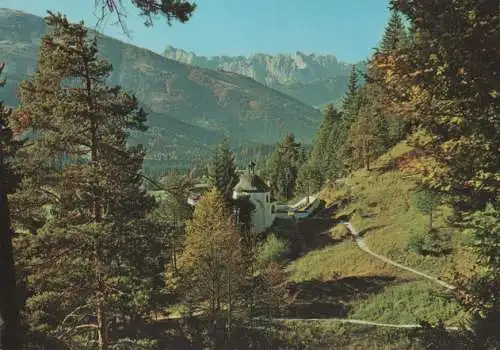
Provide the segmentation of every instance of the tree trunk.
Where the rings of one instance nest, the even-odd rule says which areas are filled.
[[[101,245],[101,239],[97,235],[95,243],[94,259],[95,267],[95,275],[97,288],[96,292],[97,298],[97,310],[96,308],[98,326],[97,330],[98,334],[98,346],[99,350],[108,350],[109,346],[109,341],[104,298],[105,294],[104,287],[104,278],[102,270]],[[93,120],[91,123],[92,142],[91,153],[91,160],[94,167],[99,160],[97,147],[98,143],[97,134],[97,125]],[[94,222],[98,223],[102,221],[102,204],[99,198],[95,197],[92,204],[92,209],[94,217]],[[88,87],[88,91],[90,91],[90,87]]]
[[[217,304],[216,289],[216,283],[214,278],[212,278],[211,281],[211,285],[212,289],[210,297],[211,309],[211,314],[210,325],[209,334],[213,339],[215,335],[216,321]]]
[[[99,350],[108,350],[109,346],[109,341],[104,298],[105,297],[104,284],[104,278],[102,270],[102,265],[100,241],[100,237],[96,237],[95,256],[95,269],[97,289],[97,311],[96,309],[98,328],[97,327],[98,335],[98,346]],[[97,199],[94,203],[95,222],[101,222],[101,207],[99,202]]]
[[[252,333],[254,326],[254,321],[255,301],[255,289],[256,291],[255,284],[255,283],[252,279],[252,283],[250,292],[250,330]],[[254,274],[254,266],[253,261],[250,266],[250,278],[253,278]],[[254,244],[252,244],[252,254],[254,254]]]
[[[228,341],[230,344],[231,339],[232,323],[232,302],[231,277],[229,271],[228,274],[228,304],[227,323],[227,335]]]
[[[97,297],[97,305],[96,305],[98,341],[98,346],[99,350],[108,350],[109,346],[109,341],[107,325],[107,319],[105,309],[105,305],[104,298],[105,294],[104,287],[104,280],[102,270],[101,254],[100,243],[100,237],[96,237],[95,248],[95,261],[94,259],[95,267],[95,275],[97,287],[96,295]],[[96,216],[96,222],[100,222],[100,206],[97,200],[94,204],[94,209]]]
[[[177,222],[175,227],[176,227],[174,231],[175,233],[173,238],[172,236],[172,259],[173,267],[174,271],[177,271],[177,262],[176,247],[177,229]]]
[[[97,304],[97,311],[98,333],[98,344],[99,350],[107,350],[109,347],[108,329],[107,328],[105,311],[104,304],[100,299]]]
[[[429,215],[429,231],[432,231],[433,225],[433,212],[434,211],[430,210]]]
[[[104,298],[105,294],[104,287],[104,280],[103,276],[102,269],[100,242],[100,238],[96,236],[95,257],[95,275],[97,287],[96,295],[97,297],[97,301],[96,310],[97,318],[98,346],[99,350],[108,350],[109,346],[109,341],[107,325],[107,319],[106,315]],[[100,209],[98,203],[94,203],[95,207],[95,212],[97,213],[97,217],[100,218]]]
[[[18,301],[16,297],[16,282],[14,266],[12,239],[13,232],[11,229],[7,195],[6,193],[0,193],[0,350],[14,350],[21,349],[19,319]]]

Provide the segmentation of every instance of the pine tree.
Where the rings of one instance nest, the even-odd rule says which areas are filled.
[[[328,147],[331,133],[336,124],[341,121],[341,116],[339,112],[330,104],[325,108],[324,112],[324,116],[322,121],[320,125],[311,151],[311,155],[310,160],[313,164],[317,164],[321,170],[326,166],[325,162],[326,154],[331,151]]]
[[[441,202],[442,200],[439,194],[431,189],[426,188],[422,188],[417,191],[414,194],[413,200],[418,210],[424,214],[428,215],[429,219],[429,232],[431,232],[433,228],[433,214],[435,210]]]
[[[342,173],[343,169],[341,156],[343,147],[346,141],[348,124],[346,123],[342,113],[334,111],[336,121],[333,125],[328,136],[325,148],[326,150],[323,161],[325,165],[322,170],[323,175],[325,180],[337,177]]]
[[[359,80],[355,65],[352,65],[347,90],[343,99],[342,105],[343,117],[344,122],[349,125],[354,121],[359,111],[360,105],[359,88]]]
[[[164,250],[168,255],[173,272],[177,270],[178,253],[181,249],[185,236],[185,226],[187,221],[191,218],[193,210],[186,200],[189,190],[193,184],[193,180],[188,176],[181,177],[171,172],[165,177],[160,180],[161,184],[170,189],[169,193],[161,200],[157,208],[150,214],[153,221],[157,223],[159,229],[163,232],[165,241]]]
[[[346,156],[350,165],[355,168],[361,166],[365,167],[369,171],[373,160],[387,149],[387,125],[385,119],[379,111],[372,111],[367,107],[363,107],[360,112],[360,117],[350,128],[348,134],[348,138],[346,142]]]
[[[297,176],[295,192],[299,194],[310,195],[320,190],[324,182],[324,174],[320,170],[318,166],[314,165],[309,161],[300,166]]]
[[[16,297],[16,280],[14,266],[14,262],[12,240],[13,232],[11,225],[8,199],[7,194],[12,188],[14,177],[9,167],[8,163],[18,145],[13,139],[13,134],[8,124],[8,120],[11,110],[5,107],[0,100],[0,349],[11,350],[20,348],[20,345],[18,301]],[[3,72],[4,65],[0,64],[0,74]],[[4,85],[5,81],[0,81],[0,88]]]
[[[407,30],[404,24],[401,14],[397,11],[392,10],[390,18],[385,30],[380,45],[380,52],[385,53],[390,53],[395,51],[399,49],[407,47],[409,44],[409,35]]]
[[[149,313],[152,293],[148,292],[156,286],[163,264],[152,257],[160,246],[151,225],[144,217],[154,205],[154,200],[141,189],[142,180],[141,171],[144,153],[140,147],[127,147],[127,130],[134,128],[144,129],[145,114],[138,106],[137,100],[117,87],[108,88],[105,84],[112,66],[98,57],[96,41],[89,39],[83,24],[70,24],[63,15],[50,13],[45,19],[52,30],[41,41],[38,68],[34,77],[22,82],[19,89],[20,105],[16,114],[18,121],[24,117],[29,119],[25,129],[32,131],[29,144],[17,152],[15,165],[24,175],[19,194],[23,200],[43,204],[49,212],[36,237],[24,237],[33,248],[39,250],[39,255],[51,261],[51,265],[31,278],[39,284],[27,286],[34,294],[30,307],[40,306],[51,317],[39,321],[47,324],[50,334],[59,335],[97,336],[99,350],[109,349],[121,336],[117,330],[125,318],[135,325]],[[65,319],[71,311],[95,316],[96,322],[84,325],[74,324],[79,318]],[[46,302],[58,298],[58,307]],[[41,315],[35,309],[28,316]],[[24,260],[31,259],[29,250]],[[65,336],[72,341],[77,338]]]
[[[274,190],[278,198],[287,200],[293,197],[298,171],[301,164],[300,149],[300,144],[296,142],[293,134],[289,133],[285,137],[277,146],[270,158],[270,172],[271,186]]]
[[[192,2],[184,0],[152,0],[142,1],[132,0],[131,3],[140,11],[140,15],[144,17],[146,26],[152,26],[154,18],[160,15],[166,18],[168,24],[170,25],[174,19],[182,23],[187,22],[196,8],[196,4]],[[126,14],[121,0],[96,0],[95,5],[101,8],[101,13],[103,17],[108,13],[113,13],[117,18],[118,22],[121,26],[122,30],[127,31],[124,21]]]
[[[337,155],[338,149],[341,143],[338,137],[337,129],[342,127],[342,116],[332,105],[328,105],[324,111],[324,116],[317,133],[308,161],[302,165],[299,169],[296,182],[296,188],[299,193],[309,193],[318,191],[328,178],[336,173],[339,168],[339,161]]]
[[[500,288],[500,226],[498,220],[500,211],[491,204],[487,204],[483,210],[476,211],[466,216],[464,222],[465,232],[470,238],[470,247],[477,257],[473,267],[474,274],[470,276],[460,276],[459,283],[455,295],[458,300],[472,316],[472,328],[474,332],[473,342],[476,349],[497,349],[500,345],[500,337],[497,326],[500,321],[500,300],[497,295]]]
[[[238,181],[238,177],[236,172],[235,158],[226,138],[221,144],[217,145],[211,164],[209,166],[209,178],[212,185],[219,190],[228,205],[232,199],[232,192]]]

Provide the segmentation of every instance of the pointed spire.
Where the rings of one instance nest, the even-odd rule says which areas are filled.
[[[254,161],[251,161],[248,165],[248,170],[251,175],[254,175],[255,174],[255,170],[256,164]]]

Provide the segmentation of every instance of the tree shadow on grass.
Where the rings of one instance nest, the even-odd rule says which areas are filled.
[[[327,207],[326,204],[323,200],[323,202],[319,209],[317,211],[316,217],[327,218],[331,217],[339,210],[343,207],[344,207],[349,203],[349,199],[345,198],[340,200],[339,200],[329,204]]]
[[[338,238],[332,238],[329,231],[338,224],[349,221],[355,210],[354,210],[349,213],[334,218],[330,216],[316,216],[313,218],[297,221],[297,230],[303,239],[304,243],[304,248],[302,253],[304,254],[311,251],[321,249],[328,246],[340,243],[350,236],[349,232],[346,230],[345,234]]]
[[[206,347],[207,343],[207,336],[206,331],[208,327],[208,323],[201,317],[191,317],[193,318],[179,319],[169,319],[151,322],[143,332],[145,336],[158,341],[157,348],[160,349],[202,349]]]
[[[350,212],[336,217],[336,219],[340,222],[345,222],[350,221],[352,216],[356,213],[356,209],[354,209]]]
[[[333,239],[328,231],[332,228],[339,222],[333,218],[328,219],[324,219],[310,219],[297,222],[297,228],[304,240],[304,253],[314,250],[321,249],[327,246],[339,243],[344,239]]]
[[[170,350],[171,349],[229,349],[233,350],[244,349],[289,349],[290,343],[285,334],[291,332],[285,325],[265,319],[257,320],[250,324],[249,319],[235,319],[232,329],[232,336],[229,340],[223,322],[220,323],[219,329],[215,334],[209,335],[208,330],[210,326],[209,322],[201,317],[194,317],[189,319],[179,320],[167,320],[157,321],[150,324],[145,335],[158,341],[154,349]]]
[[[346,317],[350,308],[348,304],[350,301],[365,298],[369,295],[378,293],[388,286],[402,281],[392,276],[368,276],[364,277],[352,276],[329,281],[314,280],[289,284],[289,290],[296,298],[294,304],[288,309],[288,317],[305,318],[332,318],[336,317],[341,318]]]
[[[363,237],[366,233],[382,228],[386,227],[388,225],[374,225],[376,226],[371,226],[367,228],[363,229],[358,232],[358,236],[359,236]]]

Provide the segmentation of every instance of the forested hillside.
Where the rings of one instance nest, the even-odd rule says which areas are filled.
[[[100,56],[105,58],[114,66],[108,81],[110,85],[117,84],[134,94],[150,116],[147,123],[151,128],[147,134],[135,133],[135,138],[147,147],[149,159],[161,162],[161,166],[187,167],[199,163],[210,154],[210,149],[226,136],[233,146],[253,147],[260,144],[272,144],[292,130],[303,142],[310,143],[321,114],[309,106],[246,77],[231,73],[204,69],[180,63],[149,51],[99,34],[97,40]],[[3,94],[5,103],[13,107],[17,104],[16,89],[20,81],[35,73],[40,39],[47,30],[42,18],[6,9],[0,9],[0,62],[7,62],[4,72],[6,83]]]

